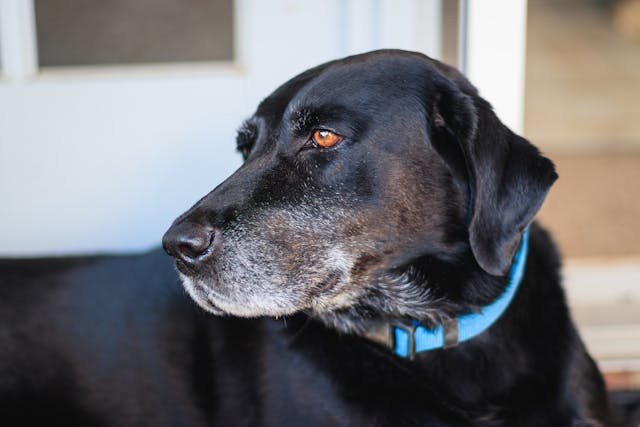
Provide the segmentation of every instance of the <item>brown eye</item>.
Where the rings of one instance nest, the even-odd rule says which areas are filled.
[[[326,130],[315,130],[313,133],[311,138],[316,145],[322,148],[330,148],[342,141],[343,137],[333,132]]]

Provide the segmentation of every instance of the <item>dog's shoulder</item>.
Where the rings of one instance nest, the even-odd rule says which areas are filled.
[[[148,291],[155,287],[164,294],[171,287],[165,287],[169,283],[177,283],[177,276],[168,257],[158,249],[141,254],[129,255],[105,255],[35,258],[0,259],[0,296],[3,301],[14,299],[19,303],[16,308],[29,306],[44,300],[64,296],[66,302],[72,301],[84,293],[95,295],[104,292],[116,293],[122,288],[130,293],[138,291]],[[1,306],[10,307],[9,303]]]

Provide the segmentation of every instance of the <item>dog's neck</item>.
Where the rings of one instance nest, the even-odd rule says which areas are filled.
[[[412,359],[416,353],[450,347],[471,339],[482,333],[498,320],[509,306],[518,289],[523,276],[527,257],[529,229],[523,233],[519,248],[514,257],[506,282],[501,288],[501,293],[487,303],[475,307],[458,303],[432,299],[413,312],[408,309],[410,300],[422,304],[429,299],[429,286],[415,287],[411,271],[407,271],[391,280],[386,280],[380,285],[387,288],[382,294],[388,297],[389,291],[403,286],[401,298],[407,300],[400,305],[406,308],[407,315],[390,318],[379,318],[372,316],[363,322],[362,307],[354,307],[347,313],[341,313],[333,317],[322,316],[324,321],[340,329],[355,333],[386,347],[397,356]],[[410,285],[423,291],[406,292]]]

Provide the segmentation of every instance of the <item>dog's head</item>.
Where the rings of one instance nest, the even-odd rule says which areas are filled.
[[[505,275],[524,229],[532,220],[556,176],[552,163],[525,140],[511,133],[496,117],[491,108],[461,74],[454,69],[420,54],[398,51],[378,51],[324,64],[291,79],[263,101],[238,132],[237,145],[246,162],[231,176],[176,220],[163,239],[164,248],[174,257],[187,291],[201,306],[212,312],[243,316],[284,315],[305,310],[330,319],[343,313],[358,317],[420,315],[441,302],[460,300],[470,293],[464,287],[463,273],[486,277]]]

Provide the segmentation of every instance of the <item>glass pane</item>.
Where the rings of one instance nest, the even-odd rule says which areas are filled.
[[[44,67],[109,64],[126,64],[233,60],[234,43],[233,36],[233,0],[34,0],[35,7],[39,65]]]

